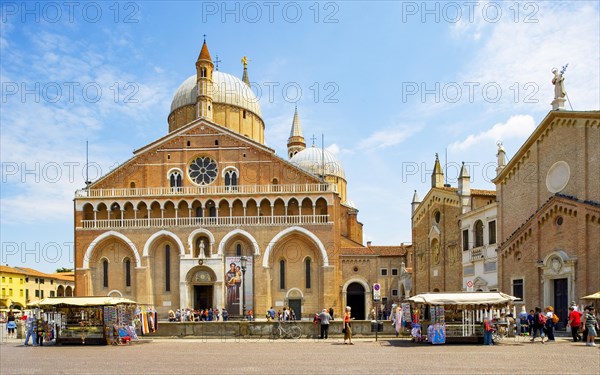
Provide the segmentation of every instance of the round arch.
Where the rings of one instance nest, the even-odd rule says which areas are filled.
[[[121,233],[114,231],[110,231],[102,234],[95,238],[92,242],[88,247],[85,253],[83,261],[83,269],[89,269],[90,267],[89,262],[94,249],[100,242],[111,237],[115,237],[120,239],[126,243],[130,247],[134,254],[136,262],[136,267],[141,267],[141,261],[139,253],[134,243],[127,237]]]
[[[210,242],[209,246],[212,254],[213,245],[215,242],[215,238],[213,234],[209,231],[203,228],[199,228],[191,232],[188,238],[188,248],[190,252],[190,254],[193,254],[194,240],[196,236],[200,234],[204,234],[209,237],[210,241]]]
[[[115,294],[122,298],[123,296],[122,292],[116,289],[113,289],[107,293],[107,296],[110,296],[115,297]]]
[[[367,318],[371,307],[371,289],[367,281],[360,277],[355,277],[346,281],[342,287],[342,293],[343,311],[345,311],[345,306],[349,306],[348,301],[347,292],[348,294],[348,287],[353,284],[357,284],[361,286],[364,290],[364,301],[361,303],[364,307],[364,311],[359,312],[355,313],[357,316]]]
[[[146,242],[144,246],[143,252],[143,256],[146,257],[149,255],[149,251],[152,244],[155,240],[164,235],[174,240],[180,250],[180,253],[182,256],[185,255],[185,249],[183,244],[179,237],[173,233],[165,230],[160,230],[152,235]]]
[[[318,237],[308,230],[301,227],[295,226],[286,229],[278,233],[269,243],[265,251],[263,259],[263,267],[268,269],[269,265],[269,260],[270,254],[273,249],[279,240],[287,235],[292,233],[297,232],[301,233],[309,237],[319,249],[321,253],[323,260],[323,267],[328,267],[328,256],[324,246]]]
[[[256,256],[260,255],[260,250],[257,242],[255,238],[249,233],[243,230],[239,229],[235,229],[225,235],[219,244],[218,251],[218,256],[223,256],[225,246],[227,242],[231,238],[236,235],[240,235],[246,237],[252,244],[254,248],[254,255]]]

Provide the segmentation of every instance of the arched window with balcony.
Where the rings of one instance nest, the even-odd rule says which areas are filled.
[[[238,171],[233,168],[229,168],[224,171],[224,179],[225,185],[229,191],[229,189],[234,189],[238,184]]]
[[[169,172],[169,187],[178,191],[181,189],[182,185],[182,172],[179,170],[173,170]]]
[[[484,227],[483,229],[483,223],[481,220],[477,220],[475,223],[474,227],[474,231],[475,247],[480,247],[484,245],[483,236]]]

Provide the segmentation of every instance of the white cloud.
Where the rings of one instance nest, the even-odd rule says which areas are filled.
[[[330,152],[335,155],[339,154],[340,152],[340,147],[336,144],[335,143],[331,145],[327,147],[326,146],[326,150]]]
[[[499,141],[516,138],[524,139],[532,133],[536,126],[533,117],[529,115],[516,115],[509,118],[507,122],[494,124],[491,128],[485,131],[475,134],[468,135],[463,141],[452,143],[449,147],[452,152],[461,152],[469,149],[475,146],[488,145],[492,145]]]
[[[597,109],[600,102],[600,90],[598,86],[600,79],[600,54],[600,40],[597,35],[600,25],[598,3],[590,2],[573,2],[567,3],[541,2],[535,4],[537,10],[530,20],[535,22],[526,22],[523,12],[515,23],[514,14],[507,12],[499,22],[486,26],[482,46],[471,63],[462,74],[461,79],[466,82],[478,82],[482,86],[488,83],[497,83],[502,89],[502,98],[494,107],[495,111],[518,107],[522,110],[549,111],[553,95],[552,74],[550,69],[570,63],[565,76],[565,84],[567,92],[576,110]]]
[[[413,135],[421,130],[422,126],[418,125],[410,125],[403,124],[374,132],[367,138],[360,142],[359,147],[360,149],[371,150],[382,149],[400,144]]]

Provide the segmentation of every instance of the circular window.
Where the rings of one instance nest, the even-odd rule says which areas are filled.
[[[358,270],[358,267],[355,266],[353,269],[354,272],[358,272],[359,268]]]
[[[551,166],[547,173],[546,180],[546,185],[549,192],[553,193],[557,193],[563,190],[567,185],[569,181],[570,177],[570,168],[568,164],[564,161],[558,161]]]
[[[441,214],[440,211],[436,211],[434,215],[435,221],[437,223],[439,223],[441,218]]]
[[[202,185],[209,185],[216,179],[218,170],[216,162],[208,157],[199,157],[191,162],[188,168],[188,174],[190,178],[195,184]]]
[[[560,216],[556,219],[556,223],[559,227],[560,226],[563,224],[563,218],[564,217]]]

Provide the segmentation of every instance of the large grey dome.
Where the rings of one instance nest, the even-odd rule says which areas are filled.
[[[313,146],[314,147],[307,148],[299,152],[290,159],[291,163],[315,175],[319,176],[323,176],[323,165],[325,169],[325,175],[332,175],[345,179],[345,173],[341,163],[334,154],[328,151],[317,148]],[[323,164],[323,156],[325,161]]]
[[[238,78],[232,75],[218,71],[213,71],[213,103],[219,103],[233,105],[250,111],[261,117],[261,112],[258,98],[247,84]],[[198,92],[197,88],[196,75],[192,75],[183,82],[176,91],[173,98],[170,112],[187,105],[196,103]]]

